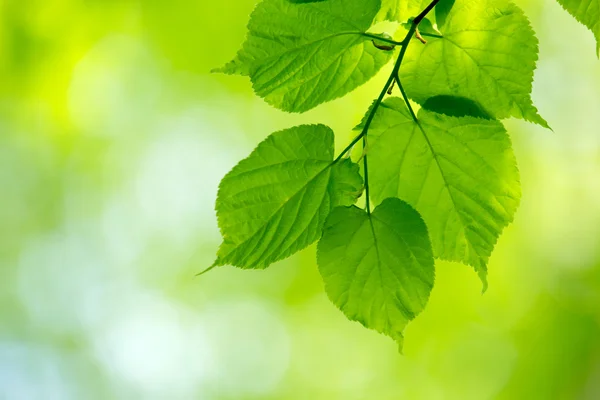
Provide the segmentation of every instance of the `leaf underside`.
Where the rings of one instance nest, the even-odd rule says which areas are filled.
[[[367,327],[389,336],[395,340],[401,349],[403,341],[403,331],[407,323],[422,311],[427,302],[434,283],[434,261],[425,223],[414,209],[404,202],[396,198],[390,198],[381,203],[371,215],[356,207],[338,207],[331,214],[327,221],[317,252],[318,265],[329,298],[351,320],[358,321]]]
[[[465,263],[473,267],[487,289],[487,264],[501,232],[512,222],[521,198],[519,173],[509,136],[499,120],[514,117],[549,127],[534,105],[530,94],[538,55],[538,41],[523,11],[509,0],[442,0],[425,16],[417,29],[411,23],[432,1],[425,0],[262,0],[251,14],[246,41],[234,59],[216,72],[249,76],[256,94],[275,107],[288,112],[303,112],[345,95],[369,80],[404,46],[394,69],[384,90],[357,130],[371,124],[344,152],[352,152],[352,146],[364,136],[364,171],[369,164],[369,199],[375,207],[372,213],[353,206],[364,191],[360,167],[342,154],[334,160],[334,132],[325,125],[302,125],[271,134],[221,180],[215,209],[223,239],[213,266],[230,265],[247,269],[262,269],[301,250],[318,240],[317,263],[328,297],[349,319],[393,338],[402,350],[405,326],[425,308],[435,281],[434,258]],[[600,0],[556,0],[595,34],[600,55]],[[405,41],[383,34],[368,33],[374,24],[385,20],[397,22],[409,32]],[[421,106],[415,116],[406,100],[384,96],[396,89]],[[400,88],[388,87],[393,82]]]

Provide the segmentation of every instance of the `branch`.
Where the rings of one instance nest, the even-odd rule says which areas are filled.
[[[437,4],[440,0],[434,0],[416,17],[415,17],[407,34],[402,42],[390,41],[394,43],[401,46],[400,53],[395,63],[392,71],[379,96],[375,101],[366,119],[362,130],[342,152],[338,156],[332,163],[338,162],[359,141],[363,138],[363,149],[366,154],[367,145],[366,136],[377,111],[384,98],[390,91],[394,82],[397,82],[403,97],[414,119],[418,122],[412,107],[408,101],[408,97],[405,92],[400,82],[399,75],[399,71],[403,60],[411,40],[417,32],[418,25]],[[369,185],[368,184],[368,168],[367,155],[364,154],[365,191],[366,199],[366,210],[370,215]],[[368,37],[377,36],[365,33],[364,35]],[[391,42],[388,40],[376,37],[379,40]]]

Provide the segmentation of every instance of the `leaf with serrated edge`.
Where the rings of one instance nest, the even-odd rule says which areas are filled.
[[[383,201],[370,215],[356,207],[338,207],[330,214],[317,250],[318,266],[329,298],[351,320],[358,321],[366,327],[392,337],[402,349],[403,331],[407,323],[424,309],[434,284],[434,260],[426,226],[417,212],[406,203],[396,198],[390,198]]]
[[[600,56],[600,0],[558,0],[559,4],[582,24],[592,31],[597,41],[597,55]]]
[[[418,103],[422,103],[432,96],[443,95],[466,97],[478,102],[488,113],[497,118],[517,117],[548,127],[547,123],[538,113],[530,97],[534,72],[538,55],[538,41],[527,19],[521,10],[511,2],[504,0],[457,0],[446,17],[444,24],[437,28],[443,34],[443,38],[428,38],[427,45],[412,44],[408,49],[400,72],[402,81],[408,95]]]
[[[369,182],[371,196],[376,203],[390,196],[396,196],[406,201],[418,210],[427,224],[436,257],[452,261],[463,262],[475,267],[486,289],[487,263],[496,242],[503,229],[512,221],[520,200],[520,188],[519,175],[509,137],[499,121],[472,117],[453,117],[421,109],[418,116],[421,129],[413,120],[403,101],[398,98],[390,98],[381,105],[376,114],[368,134],[369,156]]]
[[[291,2],[287,0],[263,0],[254,10],[248,26],[248,36],[242,48],[234,60],[217,71],[250,76],[255,92],[273,106],[289,112],[304,112],[320,104],[343,96],[369,80],[389,61],[393,52],[376,49],[371,39],[363,35],[371,26],[380,6],[380,0],[331,0],[316,2]]]
[[[264,269],[273,262],[286,258],[314,242],[320,237],[323,225],[332,208],[337,206],[354,204],[362,191],[362,179],[357,165],[346,159],[333,164],[334,146],[334,135],[330,128],[323,125],[304,125],[274,133],[257,146],[248,158],[244,159],[225,176],[220,184],[216,206],[218,221],[224,240],[219,250],[216,265],[232,265],[242,268]]]

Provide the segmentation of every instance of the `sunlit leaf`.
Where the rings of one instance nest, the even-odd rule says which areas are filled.
[[[380,7],[380,0],[353,1],[349,0],[331,0],[316,2],[291,2],[287,0],[264,0],[257,6],[250,19],[247,39],[236,58],[218,71],[250,76],[255,92],[273,106],[289,112],[304,112],[320,104],[342,96],[368,81],[388,62],[393,52],[377,49],[370,38],[363,35],[370,27]]]
[[[405,202],[395,198],[384,200],[370,215],[356,207],[337,207],[328,219],[318,247],[318,264],[328,296],[344,313],[351,320],[358,321],[367,327],[390,336],[402,347],[404,327],[422,311],[427,302],[434,283],[434,262],[430,243],[425,224],[417,212]]]
[[[501,123],[494,120],[471,117],[454,117],[422,109],[418,115],[420,126],[414,121],[402,100],[398,98],[390,98],[378,110],[368,135],[370,170],[369,183],[373,200],[378,203],[391,196],[396,196],[406,201],[418,210],[427,224],[436,256],[443,259],[467,263],[476,269],[485,285],[488,259],[503,228],[512,221],[520,200],[519,174],[509,138]]]
[[[362,191],[362,183],[358,166],[347,159],[333,164],[334,144],[334,133],[325,125],[305,125],[274,133],[261,143],[247,158],[243,160],[226,175],[220,185],[216,206],[219,225],[224,241],[219,250],[216,265],[232,265],[243,268],[265,268],[274,262],[285,258],[313,243],[320,237],[322,227],[331,210],[336,206],[353,204]]]
[[[532,88],[533,73],[536,65],[538,50],[538,42],[528,20],[518,7],[506,0],[457,0],[446,17],[443,25],[438,25],[438,29],[442,34],[443,38],[428,38],[428,45],[413,43],[409,48],[401,70],[401,78],[409,96],[417,102],[422,103],[431,97],[439,95],[459,96],[472,99],[480,104],[491,115],[500,119],[511,117],[521,118],[548,127],[547,123],[538,113],[532,102],[530,95]]]

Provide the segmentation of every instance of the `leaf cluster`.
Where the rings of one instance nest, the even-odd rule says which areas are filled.
[[[510,139],[501,121],[512,116],[549,128],[531,100],[532,81],[538,55],[538,42],[524,12],[509,0],[261,0],[250,17],[247,39],[233,61],[215,71],[249,76],[256,94],[275,107],[288,112],[303,112],[340,97],[363,85],[387,65],[391,75],[359,125],[350,144],[336,156],[334,149],[334,132],[325,125],[302,125],[271,134],[222,179],[215,207],[223,240],[213,267],[231,265],[246,269],[262,269],[297,252],[318,241],[317,262],[329,298],[348,318],[391,337],[402,347],[404,326],[424,309],[434,284],[434,259],[457,261],[473,267],[487,288],[487,264],[501,232],[513,219],[521,197],[519,174]],[[600,39],[600,4],[598,0],[557,0]],[[398,22],[399,32],[393,35],[372,31],[382,19]],[[355,163],[347,156],[356,145],[362,145],[362,158]],[[355,205],[361,195],[366,203],[363,210]],[[407,32],[402,40],[396,40],[401,32]]]

